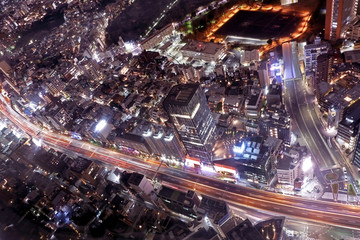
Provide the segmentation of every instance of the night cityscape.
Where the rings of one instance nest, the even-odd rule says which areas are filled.
[[[0,240],[73,240],[120,239],[181,240],[360,240],[360,8],[358,0],[0,0]]]

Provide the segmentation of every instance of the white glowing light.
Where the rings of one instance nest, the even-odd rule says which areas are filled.
[[[215,169],[211,166],[205,165],[201,165],[201,169],[202,171],[211,172],[215,172]]]
[[[32,138],[33,143],[37,146],[40,147],[42,143],[41,138],[40,140],[38,139]]]
[[[336,132],[336,128],[334,126],[332,127],[328,127],[327,129],[327,133],[331,134]]]
[[[302,167],[303,172],[307,172],[308,171],[313,167],[313,162],[312,164],[311,157],[309,156],[307,157],[303,160]]]
[[[93,56],[93,59],[97,62],[99,62],[100,61],[99,56],[97,52],[95,52]]]
[[[265,95],[267,95],[269,91],[268,86],[266,86],[265,91]]]
[[[37,109],[37,105],[35,103],[31,102],[30,101],[29,106],[33,111],[36,111]]]
[[[2,122],[0,122],[0,131],[6,127],[7,126],[6,123]]]
[[[240,147],[239,146],[235,146],[233,147],[233,151],[236,153],[242,154],[244,152],[245,148],[245,144],[244,141]]]
[[[124,44],[126,52],[132,52],[136,47],[134,43],[130,42],[125,42]]]
[[[98,132],[104,129],[107,124],[106,120],[100,120],[97,124],[95,128],[95,132]]]

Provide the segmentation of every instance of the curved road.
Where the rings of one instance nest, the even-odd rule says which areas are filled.
[[[176,186],[191,189],[195,188],[199,192],[217,198],[221,198],[239,206],[245,206],[268,211],[298,219],[303,219],[307,221],[313,221],[343,227],[355,229],[360,229],[360,207],[329,202],[320,201],[285,195],[249,188],[243,186],[232,184],[228,184],[219,180],[174,169],[162,165],[157,174],[157,178]],[[60,151],[67,152],[73,152],[85,157],[96,159],[109,164],[118,166],[125,169],[138,172],[150,177],[154,176],[158,167],[159,163],[151,162],[145,162],[143,159],[119,153],[111,150],[96,146],[64,136],[50,132],[40,132],[40,129],[35,126],[18,114],[0,97],[1,102],[0,111],[10,120],[16,125],[27,133],[35,138],[41,138],[45,144]]]

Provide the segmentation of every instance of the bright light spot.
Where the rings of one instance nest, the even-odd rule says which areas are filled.
[[[211,172],[215,172],[214,168],[210,166],[206,165],[201,165],[201,170],[204,171]]]
[[[38,110],[37,109],[37,105],[33,102],[30,102],[29,105],[30,108],[34,111]]]
[[[99,56],[97,52],[96,51],[92,57],[96,62],[99,62],[100,61]]]
[[[6,127],[7,126],[6,123],[2,122],[0,122],[0,131]]]
[[[21,133],[14,130],[11,132],[18,138],[19,138],[23,135]]]
[[[327,129],[327,133],[330,134],[334,134],[336,132],[336,128],[334,126],[332,127],[328,127]]]
[[[290,139],[291,143],[290,144],[292,145],[296,143],[297,137],[294,133],[291,133],[291,141]]]
[[[303,172],[307,172],[309,170],[313,167],[313,162],[312,164],[311,157],[309,156],[307,157],[303,160],[302,167]]]
[[[40,140],[38,139],[32,138],[33,143],[37,146],[40,147],[42,143],[41,138]]]
[[[245,148],[245,144],[244,141],[240,147],[239,146],[235,146],[233,147],[233,151],[236,153],[242,154],[244,152]]]
[[[130,42],[125,42],[124,44],[126,52],[132,52],[136,47],[134,43]]]
[[[104,129],[107,124],[106,120],[100,120],[97,124],[95,128],[95,132],[98,132]]]

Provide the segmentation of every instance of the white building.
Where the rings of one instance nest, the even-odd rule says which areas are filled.
[[[330,48],[330,44],[326,42],[321,42],[321,39],[317,36],[313,44],[309,44],[305,46],[305,67],[306,73],[307,75],[311,73],[311,72],[315,72],[317,68],[317,60],[318,56],[324,54],[328,53],[328,52]]]
[[[299,152],[293,149],[288,148],[284,150],[283,155],[282,155],[278,158],[277,171],[278,183],[281,184],[289,185],[293,186],[296,179],[300,177],[301,173],[301,162],[299,154]]]

